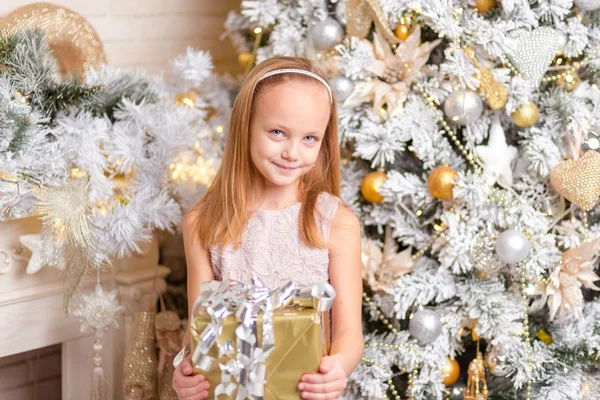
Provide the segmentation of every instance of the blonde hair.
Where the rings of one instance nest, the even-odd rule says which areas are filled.
[[[250,216],[249,209],[255,183],[262,177],[252,162],[250,152],[250,127],[256,97],[267,87],[291,80],[302,80],[322,86],[319,81],[312,77],[294,73],[276,74],[263,79],[263,75],[271,71],[290,68],[310,71],[322,77],[321,72],[308,60],[303,58],[279,56],[266,60],[256,66],[244,79],[232,110],[227,138],[221,166],[207,192],[191,211],[197,211],[197,230],[200,241],[206,249],[216,245],[224,246],[230,243],[237,247]],[[334,100],[330,107],[330,117],[315,166],[301,178],[300,202],[301,206],[299,222],[300,236],[303,242],[310,247],[325,247],[325,243],[319,232],[314,213],[318,197],[322,191],[340,197],[340,160],[338,138],[337,112]]]

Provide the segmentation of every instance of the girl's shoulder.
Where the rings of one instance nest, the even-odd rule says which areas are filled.
[[[331,220],[342,202],[340,198],[330,193],[326,192],[321,192],[318,197],[316,204],[316,209],[320,216],[325,219]]]

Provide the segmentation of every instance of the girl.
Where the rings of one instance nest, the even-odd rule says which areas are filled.
[[[337,293],[332,310],[332,342],[330,354],[322,359],[318,373],[304,375],[297,386],[303,399],[336,399],[344,392],[347,377],[359,363],[364,347],[361,324],[361,239],[358,219],[339,202],[340,178],[339,152],[335,101],[328,83],[308,60],[289,57],[275,57],[261,63],[245,78],[233,108],[222,164],[213,183],[203,198],[184,218],[183,232],[188,271],[188,298],[190,309],[200,293],[201,281],[231,279],[246,282],[255,274],[272,290],[288,279],[301,286],[322,280],[331,282]],[[207,399],[209,384],[202,375],[191,376],[192,367],[189,353],[175,371],[173,385],[180,399]],[[187,331],[184,344],[190,339]]]

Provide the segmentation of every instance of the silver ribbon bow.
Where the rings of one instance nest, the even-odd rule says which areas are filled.
[[[319,282],[313,285],[295,288],[291,281],[270,292],[258,277],[253,277],[250,283],[210,281],[202,283],[201,294],[195,302],[192,309],[192,317],[201,308],[211,317],[211,321],[200,335],[200,339],[192,356],[192,362],[196,368],[208,372],[215,360],[208,355],[209,350],[216,342],[219,350],[219,360],[228,360],[220,363],[221,381],[214,391],[215,399],[221,394],[231,396],[237,388],[236,400],[250,399],[259,400],[264,397],[264,387],[266,383],[266,361],[275,347],[273,323],[273,311],[293,305],[312,308],[322,313],[331,309],[336,294],[332,286],[325,282]],[[224,319],[234,314],[242,321],[235,331],[237,352],[235,359],[230,357],[235,353],[231,341],[218,344],[217,340],[222,331]],[[258,347],[257,320],[261,313],[263,318],[262,335],[262,347]],[[184,347],[174,361],[175,368],[180,364],[186,349]]]

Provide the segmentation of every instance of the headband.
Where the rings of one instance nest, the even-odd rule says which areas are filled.
[[[289,73],[301,74],[307,76],[314,78],[321,82],[327,88],[330,98],[331,103],[333,103],[333,98],[331,89],[329,85],[326,80],[325,80],[320,76],[312,72],[300,69],[287,68],[285,69],[279,69],[270,71],[266,73],[258,79],[257,83],[264,79],[274,75]]]

